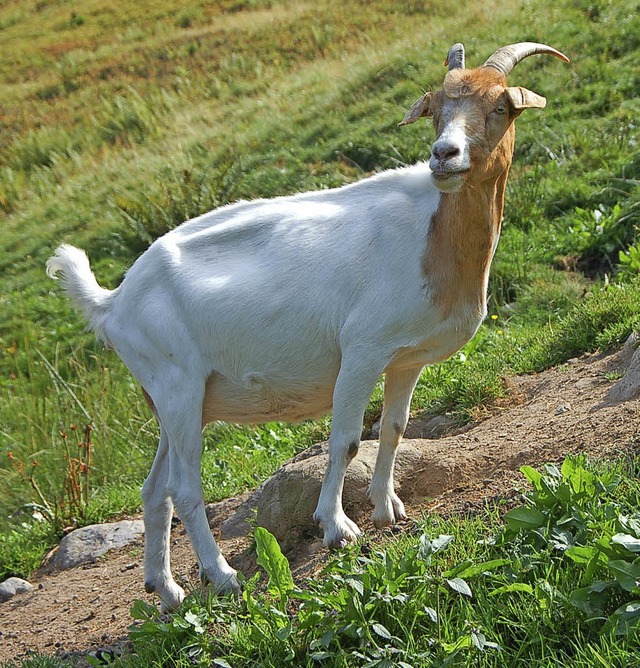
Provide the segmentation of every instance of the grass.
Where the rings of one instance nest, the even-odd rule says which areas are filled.
[[[380,545],[360,544],[330,560],[320,579],[298,588],[274,539],[264,529],[256,529],[256,550],[267,579],[258,587],[259,574],[247,583],[240,603],[194,593],[170,623],[160,622],[156,609],[137,603],[132,612],[140,622],[132,631],[134,652],[122,659],[122,666],[168,665],[299,666],[512,666],[595,666],[599,656],[604,665],[633,665],[639,639],[640,591],[637,586],[639,535],[637,460],[592,465],[582,456],[536,470],[524,466],[522,470],[534,490],[523,497],[524,503],[504,514],[499,505],[473,518],[427,518],[409,534]]]
[[[640,253],[637,66],[640,19],[632,1],[564,0],[555,3],[503,2],[446,4],[435,1],[394,0],[370,3],[197,0],[185,8],[174,0],[119,2],[118,10],[86,0],[73,4],[9,0],[0,6],[0,91],[4,100],[0,132],[0,221],[3,228],[0,285],[0,575],[29,575],[65,524],[77,525],[139,510],[139,490],[154,453],[158,431],[136,386],[113,354],[98,347],[60,292],[44,277],[44,261],[61,240],[86,248],[101,283],[113,287],[150,240],[184,219],[227,201],[336,186],[380,169],[425,158],[434,134],[427,124],[395,128],[407,108],[425,87],[438,85],[443,75],[441,60],[452,42],[465,41],[469,64],[479,63],[501,44],[524,40],[547,42],[572,56],[571,67],[543,58],[526,60],[510,79],[548,97],[548,107],[519,119],[516,154],[508,189],[505,223],[490,282],[490,318],[464,350],[442,365],[425,370],[414,396],[413,412],[450,412],[463,421],[508,392],[507,375],[541,370],[583,352],[615,346],[638,326]],[[203,470],[208,501],[253,487],[294,453],[328,434],[329,421],[292,426],[270,425],[251,429],[220,425],[206,431]],[[84,428],[93,425],[87,493],[74,505],[70,484],[82,480]],[[370,424],[380,415],[382,385],[378,386],[366,415]],[[616,648],[603,642],[596,650],[612,664]],[[597,657],[575,647],[585,665]]]
[[[190,594],[177,614],[163,619],[155,607],[139,601],[132,607],[131,650],[110,664],[130,668],[141,666],[246,666],[347,667],[516,666],[591,668],[595,666],[636,666],[640,629],[640,566],[637,555],[640,550],[638,459],[628,458],[613,462],[588,462],[585,456],[568,458],[560,465],[521,468],[531,488],[507,513],[501,503],[471,517],[427,517],[406,534],[372,544],[364,541],[331,557],[320,578],[297,585],[275,539],[265,529],[255,529],[256,556],[262,570],[245,584],[241,599],[219,598],[201,590]],[[42,666],[56,666],[55,659],[46,659]]]

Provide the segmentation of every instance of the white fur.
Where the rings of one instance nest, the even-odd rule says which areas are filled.
[[[382,527],[406,516],[403,505],[393,489],[393,468],[397,446],[407,422],[411,396],[423,365],[448,358],[474,334],[487,309],[471,303],[444,317],[433,303],[431,285],[423,265],[431,221],[443,197],[426,163],[387,171],[342,188],[229,205],[189,221],[157,240],[133,265],[118,288],[111,292],[98,287],[84,252],[63,244],[48,264],[49,275],[62,274],[64,286],[82,309],[95,331],[118,354],[150,396],[161,427],[160,445],[143,493],[146,532],[145,579],[147,590],[159,593],[165,608],[176,608],[185,594],[172,577],[169,562],[169,527],[174,504],[188,532],[204,576],[221,589],[238,590],[236,574],[222,556],[210,532],[205,513],[200,477],[201,429],[210,420],[253,423],[270,420],[299,420],[333,411],[329,461],[315,515],[324,531],[324,542],[333,547],[355,538],[360,530],[344,513],[341,500],[345,471],[359,444],[364,411],[377,380],[386,375],[379,455],[370,487],[374,524]],[[478,285],[486,285],[486,276],[478,276]]]
[[[370,491],[376,524],[386,525],[404,516],[404,507],[393,490],[392,473],[395,447],[406,424],[412,390],[424,364],[444,359],[471,336],[479,324],[479,314],[442,321],[431,304],[429,286],[421,272],[421,260],[427,244],[430,221],[441,199],[426,163],[420,165],[388,171],[338,189],[228,205],[187,222],[155,242],[130,269],[120,286],[111,293],[97,286],[84,252],[63,244],[48,264],[49,274],[62,273],[64,285],[107,345],[113,347],[153,400],[161,426],[161,439],[154,465],[143,490],[147,531],[145,577],[148,589],[158,592],[168,607],[175,607],[184,595],[170,574],[168,527],[174,503],[188,531],[205,575],[221,588],[238,588],[234,572],[222,558],[206,523],[199,472],[202,424],[215,419],[251,423],[269,420],[301,420],[334,410],[330,442],[331,460],[315,515],[323,528],[327,545],[338,545],[360,533],[356,525],[345,516],[340,502],[349,446],[358,447],[364,410],[378,378],[386,371],[387,385],[380,454]]]

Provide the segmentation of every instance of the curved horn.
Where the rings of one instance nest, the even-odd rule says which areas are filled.
[[[527,57],[536,54],[550,54],[566,62],[570,62],[569,58],[560,52],[544,44],[529,42],[522,42],[503,47],[499,49],[484,63],[483,67],[489,67],[497,70],[505,76],[507,76],[517,64]]]
[[[448,67],[449,70],[458,69],[465,69],[465,51],[462,43],[456,43],[450,48],[446,59],[444,65]]]

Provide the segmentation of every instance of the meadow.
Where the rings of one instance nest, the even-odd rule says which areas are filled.
[[[527,59],[509,79],[548,97],[547,109],[525,113],[519,123],[503,231],[490,282],[490,318],[466,348],[446,363],[425,370],[413,399],[413,412],[446,413],[462,422],[481,416],[497,399],[508,400],[508,374],[539,371],[583,352],[616,346],[640,323],[639,153],[638,148],[640,11],[633,0],[502,1],[445,3],[438,0],[383,0],[376,2],[229,0],[100,3],[90,0],[5,0],[0,5],[0,225],[0,576],[29,575],[65,529],[140,510],[139,489],[153,458],[158,431],[138,388],[114,354],[99,347],[55,284],[44,276],[44,262],[58,243],[66,241],[86,249],[101,283],[114,288],[130,265],[154,238],[187,218],[230,201],[337,186],[373,172],[427,158],[434,131],[426,122],[399,129],[396,124],[421,92],[442,82],[444,54],[454,41],[465,42],[469,65],[479,64],[499,46],[516,41],[542,41],[570,55],[570,67],[543,57]],[[329,434],[329,418],[299,425],[273,424],[250,428],[218,424],[206,430],[203,477],[208,502],[254,487],[286,459]],[[382,383],[367,410],[367,428],[380,416]],[[404,657],[405,664],[431,665]]]

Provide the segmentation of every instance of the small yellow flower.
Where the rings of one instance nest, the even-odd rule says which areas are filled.
[[[492,320],[495,321],[498,319],[498,315],[496,314],[492,314],[491,317]]]

